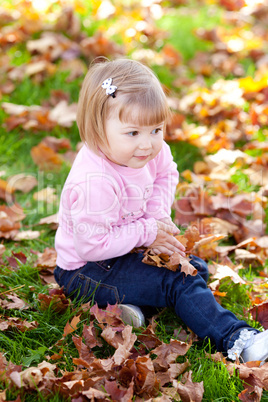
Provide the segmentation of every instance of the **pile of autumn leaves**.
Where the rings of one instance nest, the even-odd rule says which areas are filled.
[[[41,363],[36,367],[31,367],[23,371],[21,366],[17,366],[6,361],[2,354],[0,358],[0,369],[1,377],[11,386],[20,388],[25,392],[35,391],[36,386],[46,397],[56,392],[66,397],[71,397],[73,401],[100,400],[130,401],[135,394],[135,400],[150,400],[162,394],[159,400],[168,401],[175,397],[180,395],[183,401],[189,400],[201,401],[203,393],[203,383],[192,383],[191,372],[187,370],[189,366],[187,359],[182,363],[176,363],[177,358],[186,354],[192,344],[173,339],[168,345],[158,339],[154,332],[154,324],[150,325],[137,335],[132,332],[133,328],[124,324],[120,317],[120,309],[116,306],[108,306],[105,310],[101,310],[95,305],[90,309],[91,317],[90,325],[83,325],[82,336],[73,335],[72,339],[79,353],[79,358],[73,358],[73,362],[76,368],[73,372],[61,372],[53,361],[61,359],[63,354],[67,336],[76,330],[83,315],[88,314],[89,305],[82,305],[80,314],[75,316],[70,323],[66,324],[62,338],[56,343],[59,353],[49,357],[52,363],[45,361]],[[113,347],[114,353],[106,359],[97,359],[93,351],[104,345]],[[50,293],[54,300],[64,295],[58,290]],[[182,382],[174,380],[183,373]],[[172,382],[173,387],[166,387]]]
[[[7,362],[3,354],[0,354],[0,371],[1,381],[8,387],[0,393],[1,401],[7,401],[6,396],[7,390],[21,390],[16,402],[27,393],[36,392],[37,387],[44,397],[49,397],[56,393],[75,402],[80,402],[89,400],[116,401],[126,402],[131,401],[134,396],[136,401],[169,401],[176,400],[201,402],[204,390],[203,382],[197,383],[193,382],[189,362],[185,356],[194,341],[194,334],[188,334],[183,330],[177,335],[177,339],[171,339],[169,344],[160,341],[154,332],[156,324],[154,320],[136,335],[131,326],[124,324],[120,317],[120,309],[115,305],[100,310],[96,304],[92,307],[89,303],[82,305],[70,322],[66,324],[61,339],[52,347],[59,350],[37,366],[22,370],[22,366]],[[259,368],[259,362],[252,362],[245,364],[236,364],[227,362],[220,352],[213,355],[206,355],[216,362],[224,362],[231,376],[236,369],[244,383],[244,389],[239,396],[242,401],[250,401],[253,395],[259,401],[263,390],[268,388],[268,363]],[[64,348],[67,343],[67,338],[79,328],[79,323],[89,318],[89,309],[90,313],[89,325],[83,324],[82,336],[72,335],[72,340],[78,352],[78,357],[73,358],[74,370],[69,372],[59,369],[59,362],[64,360]],[[59,312],[67,308],[69,302],[65,297],[60,289],[50,290],[50,295],[40,295],[41,307],[50,304]],[[95,353],[101,347],[110,350],[109,356],[105,358],[96,358]],[[179,356],[184,362],[177,363]],[[188,342],[177,340],[188,338]],[[180,375],[180,381],[176,380]]]

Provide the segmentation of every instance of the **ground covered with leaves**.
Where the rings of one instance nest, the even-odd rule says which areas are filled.
[[[169,309],[161,310],[139,330],[123,323],[118,306],[109,306],[103,311],[93,301],[76,304],[67,299],[54,281],[53,274],[56,259],[54,244],[60,193],[72,163],[81,145],[75,121],[79,89],[88,66],[98,55],[113,58],[126,56],[143,62],[154,70],[165,88],[173,115],[167,126],[166,141],[170,144],[180,175],[172,217],[181,229],[179,239],[186,247],[186,258],[153,255],[150,250],[143,250],[145,263],[174,270],[181,264],[186,275],[195,275],[196,271],[189,263],[189,254],[195,254],[208,262],[210,273],[209,286],[217,301],[256,328],[268,329],[268,236],[267,232],[268,212],[268,57],[268,7],[265,1],[227,0],[186,0],[114,1],[50,0],[45,1],[3,0],[0,9],[0,125],[0,259],[0,401],[134,401],[268,401],[268,364],[230,362],[209,343],[200,341]]]

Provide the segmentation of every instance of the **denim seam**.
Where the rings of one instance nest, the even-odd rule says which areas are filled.
[[[80,273],[80,272],[84,267],[85,266],[81,267],[71,279],[66,287],[65,292],[68,293],[68,291],[71,286],[73,282],[77,277]]]
[[[97,286],[103,287],[110,290],[114,292],[114,295],[117,302],[118,303],[120,302],[119,293],[118,295],[118,290],[115,286],[109,285],[106,284],[99,281],[99,282],[96,281],[89,277],[85,275],[81,274],[79,274],[79,276],[80,278],[80,275],[83,275],[87,282],[90,284],[90,282]]]
[[[86,280],[85,289],[84,287],[83,295],[81,296],[86,296],[87,293],[90,285],[91,280],[86,277],[85,275],[81,274],[79,274],[78,277],[82,280]]]
[[[60,281],[64,273],[64,270],[60,268],[61,270],[61,272],[59,274],[59,281]]]

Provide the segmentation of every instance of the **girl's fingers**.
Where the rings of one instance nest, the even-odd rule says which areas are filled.
[[[172,221],[168,222],[158,221],[158,225],[159,229],[164,231],[168,233],[173,233],[171,234],[175,235],[180,233],[180,231],[177,227]]]
[[[152,250],[153,252],[158,255],[159,254],[163,254],[161,253],[171,256],[174,252],[163,246],[160,246],[162,247],[152,248]]]
[[[152,248],[152,251],[156,254],[161,254],[161,253],[171,256],[176,252],[182,256],[182,257],[186,257],[185,253],[182,251],[174,251],[166,247],[162,246],[158,247]]]
[[[181,243],[175,238],[173,237],[171,237],[170,243],[177,249],[181,251],[185,251],[185,246]]]

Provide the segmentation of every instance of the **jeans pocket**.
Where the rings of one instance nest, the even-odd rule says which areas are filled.
[[[87,276],[81,273],[77,273],[70,281],[66,288],[65,292],[70,298],[78,300],[83,299],[83,302],[88,302],[89,300],[93,300],[97,302],[101,306],[106,306],[108,302],[110,304],[114,304],[119,303],[119,296],[118,291],[116,287],[104,283],[98,282]]]
[[[115,258],[108,259],[106,260],[96,261],[95,264],[98,265],[98,266],[106,271],[110,271],[112,269],[118,258],[117,257]]]

